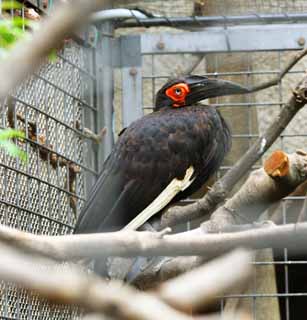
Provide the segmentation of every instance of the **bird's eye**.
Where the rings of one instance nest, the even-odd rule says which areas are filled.
[[[176,88],[175,87],[174,92],[177,96],[180,96],[182,93],[182,89],[180,88]]]
[[[172,106],[174,107],[178,107],[186,105],[185,104],[185,100],[187,95],[190,91],[188,84],[184,83],[176,83],[176,84],[168,88],[165,92],[166,96],[170,98],[173,102]]]

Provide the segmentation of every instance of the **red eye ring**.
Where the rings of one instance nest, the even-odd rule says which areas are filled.
[[[173,107],[177,107],[185,105],[185,100],[186,96],[190,91],[190,90],[189,86],[185,83],[178,83],[168,88],[165,92],[165,94],[174,101]]]

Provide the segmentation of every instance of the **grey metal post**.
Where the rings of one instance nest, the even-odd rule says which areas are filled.
[[[122,37],[120,41],[120,54],[122,73],[122,110],[123,128],[127,127],[131,122],[139,118],[143,115],[142,96],[142,61],[140,40],[140,36],[130,36],[128,37]]]
[[[113,97],[114,93],[113,84],[114,84],[113,77],[112,54],[112,39],[109,35],[113,34],[113,27],[111,22],[106,22],[97,26],[99,32],[99,36],[97,44],[96,55],[97,81],[96,80],[97,114],[96,119],[97,131],[99,131],[106,126],[107,132],[101,145],[98,151],[98,170],[100,171],[103,163],[111,151],[114,143],[113,134]]]
[[[82,96],[87,103],[91,106],[96,107],[95,95],[96,89],[96,81],[85,76],[84,77],[85,85],[81,88],[83,88]],[[95,61],[96,48],[93,50],[88,48],[84,48],[86,69],[92,76],[96,73],[95,66],[96,68]],[[87,147],[89,152],[85,152],[84,157],[85,162],[91,169],[97,170],[95,149],[95,145],[93,142],[87,141]],[[96,131],[96,113],[93,109],[83,108],[84,126],[91,130]],[[85,172],[86,176],[85,193],[86,196],[96,180],[96,176],[89,172]],[[93,29],[94,32],[97,29]]]

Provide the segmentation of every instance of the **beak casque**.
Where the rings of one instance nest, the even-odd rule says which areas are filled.
[[[242,94],[249,93],[250,89],[239,84],[229,81],[217,79],[211,79],[204,77],[192,77],[191,79],[187,78],[186,80],[189,85],[190,91],[186,99],[186,103],[189,104],[195,103],[205,99],[229,95],[238,94]]]

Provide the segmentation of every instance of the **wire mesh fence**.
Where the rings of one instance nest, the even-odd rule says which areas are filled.
[[[26,137],[24,141],[15,141],[26,152],[28,160],[24,162],[8,155],[1,148],[0,153],[0,223],[32,233],[50,235],[57,235],[68,234],[72,232],[77,216],[86,197],[87,186],[92,183],[91,179],[96,177],[95,154],[84,133],[84,127],[96,131],[95,122],[87,120],[96,117],[97,110],[95,103],[95,86],[96,82],[94,53],[95,49],[90,46],[85,37],[79,37],[75,39],[66,39],[62,49],[58,51],[56,59],[47,60],[43,67],[12,93],[12,99],[8,99],[1,107],[1,128],[14,128],[24,132]],[[53,306],[16,288],[12,284],[0,283],[0,319],[69,319],[78,317],[78,312],[70,308],[58,306]],[[36,3],[33,1],[29,4],[37,7],[39,13],[42,8],[43,2]],[[24,7],[20,13],[23,18],[25,14]]]

